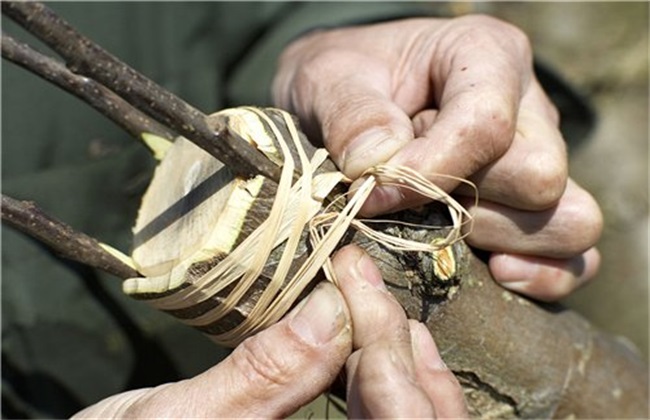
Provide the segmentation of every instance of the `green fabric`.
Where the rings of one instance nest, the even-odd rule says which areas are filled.
[[[148,386],[194,375],[217,363],[227,352],[214,346],[205,337],[141,303],[122,296],[118,279],[73,263],[59,260],[37,243],[3,226],[2,231],[2,323],[3,417],[65,417],[87,405],[112,394],[137,387]],[[123,60],[205,112],[210,112],[232,104],[269,104],[268,90],[277,55],[287,41],[313,28],[347,23],[368,22],[409,14],[428,13],[424,6],[401,3],[139,3],[52,3],[48,4],[76,27]],[[5,62],[2,67],[2,191],[17,198],[34,200],[49,213],[84,232],[128,252],[130,245],[130,228],[155,163],[146,149],[83,103],[21,69]],[[3,17],[3,30],[36,46],[35,41]]]

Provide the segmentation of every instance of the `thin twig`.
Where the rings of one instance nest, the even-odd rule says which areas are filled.
[[[41,3],[31,2],[2,2],[2,12],[44,42],[61,56],[66,62],[67,67],[74,73],[89,77],[106,86],[138,109],[192,141],[239,174],[247,176],[261,174],[278,182],[280,173],[279,168],[251,146],[229,130],[225,121],[214,127],[208,127],[205,114],[198,110],[133,69],[78,32],[69,24]]]
[[[68,225],[46,214],[32,202],[17,200],[2,194],[2,220],[11,226],[43,243],[62,257],[100,269],[123,279],[131,278],[140,276],[138,272],[108,252],[93,238],[85,234],[76,231]]]
[[[18,41],[3,32],[2,37],[2,57],[24,68],[81,99],[117,124],[134,137],[139,138],[144,131],[172,140],[175,136],[173,132],[133,107],[119,96],[93,80],[73,73],[60,62],[33,49],[28,45]]]

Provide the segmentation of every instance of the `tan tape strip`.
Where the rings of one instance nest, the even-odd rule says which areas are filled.
[[[260,109],[251,107],[237,108],[238,114],[247,113],[270,127],[284,157],[282,173],[275,200],[268,217],[259,227],[223,260],[188,287],[168,296],[148,301],[156,308],[168,310],[185,308],[209,299],[232,284],[236,285],[223,303],[196,318],[182,320],[191,326],[204,326],[216,322],[233,309],[259,276],[273,249],[283,243],[285,247],[273,277],[247,318],[234,329],[211,337],[222,345],[234,346],[247,337],[275,323],[284,315],[321,267],[330,281],[337,283],[329,257],[351,225],[369,237],[391,248],[404,251],[436,252],[462,239],[463,215],[471,230],[472,217],[460,204],[430,181],[409,168],[379,165],[364,172],[366,179],[341,211],[324,210],[319,214],[322,198],[328,195],[334,186],[346,178],[341,172],[314,175],[327,156],[325,149],[319,149],[310,161],[301,145],[296,127],[289,113],[279,110],[290,133],[289,139],[284,139],[273,120]],[[444,203],[448,206],[452,221],[451,230],[446,237],[433,243],[422,243],[395,237],[376,231],[355,217],[375,185],[396,185],[413,190],[431,199]],[[305,226],[309,228],[313,251],[291,279],[286,278]],[[291,186],[295,165],[286,141],[292,141],[300,160],[303,175]],[[459,180],[473,186],[470,182]]]

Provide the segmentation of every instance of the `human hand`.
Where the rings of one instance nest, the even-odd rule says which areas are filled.
[[[598,269],[600,257],[594,246],[602,230],[602,215],[593,198],[569,178],[565,144],[558,127],[558,114],[533,74],[531,49],[526,36],[513,26],[486,16],[468,16],[454,19],[412,19],[372,25],[313,32],[292,43],[283,53],[273,88],[276,104],[295,113],[311,138],[321,138],[334,160],[345,174],[354,179],[375,164],[407,165],[448,191],[453,191],[474,216],[474,228],[467,238],[469,244],[491,252],[489,265],[494,278],[508,288],[544,300],[553,300],[563,297],[592,277]],[[394,211],[421,204],[423,199],[410,191],[390,186],[375,188],[361,212],[368,216]],[[470,179],[478,187],[479,203],[475,205],[470,191],[449,178],[436,177],[437,173]]]
[[[340,250],[333,261],[340,288],[349,307],[353,325],[353,352],[346,362],[348,417],[353,418],[460,418],[468,416],[462,389],[454,375],[445,365],[429,332],[423,324],[414,320],[408,320],[403,309],[392,294],[388,291],[379,271],[367,254],[353,244]]]
[[[395,299],[385,288],[378,271],[368,256],[358,248],[350,246],[340,251],[335,258],[334,267],[341,281],[341,292],[330,283],[323,283],[277,324],[246,340],[219,364],[194,378],[153,388],[134,390],[108,398],[78,413],[77,418],[117,418],[260,417],[284,417],[296,411],[326,390],[346,363],[350,387],[348,399],[350,416],[431,417],[435,413],[449,418],[466,414],[462,390],[453,375],[442,362],[430,334],[421,323],[407,320],[404,312]]]

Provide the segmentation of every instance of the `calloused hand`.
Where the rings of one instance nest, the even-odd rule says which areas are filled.
[[[152,388],[135,390],[110,397],[78,413],[75,418],[162,418],[285,417],[311,401],[327,389],[345,365],[349,381],[348,401],[350,417],[431,417],[435,414],[446,417],[466,416],[463,393],[457,381],[442,361],[430,334],[421,323],[407,320],[404,312],[393,296],[386,290],[378,270],[367,255],[357,247],[350,246],[339,251],[334,260],[334,267],[341,281],[341,290],[328,283],[321,284],[302,302],[278,323],[246,340],[219,364],[193,378]]]
[[[560,299],[595,275],[601,258],[594,246],[602,231],[602,215],[593,198],[569,178],[565,143],[558,128],[558,114],[533,74],[531,47],[526,36],[515,27],[488,16],[466,16],[452,19],[410,19],[378,24],[312,32],[293,42],[283,53],[273,87],[276,105],[295,112],[310,136],[321,139],[342,171],[353,179],[372,166],[381,163],[409,166],[460,198],[475,218],[474,228],[467,240],[472,246],[492,252],[489,263],[493,276],[507,288],[544,300]],[[384,185],[372,193],[362,211],[369,216],[398,210],[423,203],[421,197],[404,189]],[[447,174],[471,180],[478,186],[480,202],[475,206],[470,191],[447,178],[439,178],[435,174]]]

